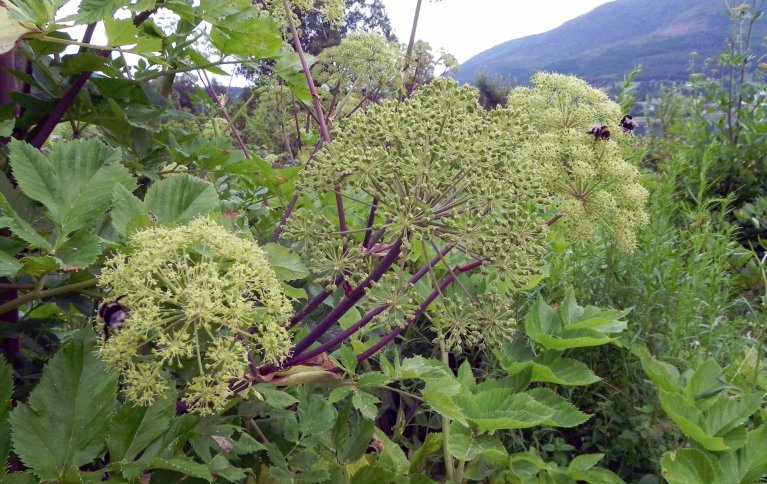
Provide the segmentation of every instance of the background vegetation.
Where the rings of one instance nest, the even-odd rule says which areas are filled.
[[[767,475],[767,375],[764,362],[767,319],[767,145],[767,108],[761,2],[748,2],[715,19],[735,34],[677,47],[701,52],[671,64],[688,79],[659,94],[660,102],[643,123],[648,135],[622,132],[617,121],[643,98],[635,82],[639,69],[627,74],[616,103],[584,83],[564,76],[537,76],[532,89],[516,89],[491,74],[482,76],[478,92],[438,78],[456,62],[413,35],[406,45],[393,40],[384,9],[378,0],[230,2],[85,1],[67,21],[86,27],[82,39],[71,39],[53,15],[62,2],[38,0],[0,6],[0,134],[3,175],[0,179],[0,308],[3,360],[0,364],[0,456],[3,482],[494,482],[754,483]],[[251,86],[237,93],[209,77],[231,63],[250,78]],[[652,15],[679,22],[693,13],[680,6],[653,10]],[[598,140],[586,132],[594,121],[610,123],[611,140]],[[92,44],[97,24],[105,25],[106,43]],[[670,66],[650,56],[644,73]],[[610,73],[621,76],[634,66],[615,63]],[[605,33],[626,31],[611,19]],[[662,46],[640,36],[635,44]],[[588,63],[590,52],[569,55]],[[562,116],[563,104],[579,115]]]

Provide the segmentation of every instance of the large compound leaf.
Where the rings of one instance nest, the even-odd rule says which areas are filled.
[[[51,359],[44,369],[40,382],[31,393],[28,403],[18,405],[11,414],[10,422],[14,450],[24,464],[43,480],[54,481],[69,479],[76,475],[80,466],[89,463],[103,452],[106,435],[116,402],[117,379],[95,355],[93,343],[77,338],[70,341]]]
[[[26,195],[44,205],[48,215],[58,229],[60,236],[65,236],[94,222],[111,208],[113,186],[120,184],[131,190],[135,188],[136,182],[128,170],[120,163],[121,157],[120,150],[109,147],[94,139],[56,143],[48,157],[24,142],[12,141],[10,145],[10,157],[12,170],[19,185]]]
[[[197,216],[212,211],[218,204],[219,200],[215,188],[208,182],[188,174],[175,174],[152,185],[147,192],[144,202],[147,210],[156,216],[158,223],[183,223],[191,220]]]
[[[525,330],[530,339],[547,349],[561,351],[572,348],[596,346],[605,344],[617,339],[618,333],[624,330],[627,322],[619,319],[626,315],[628,311],[601,310],[595,307],[579,307],[575,301],[572,291],[569,291],[559,311],[553,310],[540,296],[536,305],[525,315]]]
[[[574,427],[583,423],[591,416],[582,412],[566,399],[558,395],[548,388],[536,388],[525,392],[534,398],[537,402],[541,403],[554,410],[554,414],[545,422],[545,425],[569,428]]]

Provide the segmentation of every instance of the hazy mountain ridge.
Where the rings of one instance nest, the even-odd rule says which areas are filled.
[[[603,5],[548,32],[505,42],[489,49],[463,63],[455,77],[462,82],[473,83],[481,71],[492,77],[499,76],[517,83],[525,83],[534,72],[551,71],[577,75],[596,83],[607,83],[619,80],[637,64],[642,64],[643,69],[640,80],[683,80],[689,75],[690,51],[699,52],[698,61],[718,55],[722,50],[727,38],[731,37],[731,26],[727,9],[723,0],[618,0]],[[760,42],[767,32],[765,20],[757,21],[754,41]]]

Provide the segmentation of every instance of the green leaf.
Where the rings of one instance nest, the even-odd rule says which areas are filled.
[[[307,403],[301,402],[298,407],[299,429],[303,436],[312,436],[319,433],[328,431],[332,429],[335,418],[335,411],[332,405],[323,400],[314,399]]]
[[[688,448],[664,453],[661,461],[662,475],[669,484],[713,484],[715,475],[714,472],[714,467],[710,459],[701,451],[697,449]]]
[[[528,394],[512,394],[508,388],[496,388],[491,390],[481,391],[473,395],[459,395],[456,399],[465,412],[467,418],[481,431],[505,430],[527,428],[542,424],[553,418],[557,412],[553,409],[539,402]]]
[[[11,441],[10,437],[8,417],[10,409],[10,400],[13,390],[12,370],[10,366],[3,357],[0,356],[0,463],[5,463],[9,455],[11,447]]]
[[[2,484],[39,484],[40,480],[32,474],[28,472],[16,472],[2,476]]]
[[[364,420],[356,423],[353,427],[350,434],[342,441],[338,451],[338,458],[343,463],[349,464],[357,461],[364,455],[373,436],[375,425],[373,420]]]
[[[241,482],[248,476],[243,469],[233,466],[224,455],[218,454],[211,461],[207,462],[207,466],[210,472],[215,475],[220,476],[230,482]]]
[[[444,377],[453,378],[451,370],[442,362],[432,359],[426,359],[420,356],[419,356],[404,359],[397,370],[397,379],[407,379],[411,378],[424,379],[440,378]]]
[[[385,374],[380,372],[368,372],[364,373],[357,378],[357,386],[360,388],[374,387],[378,387],[383,386],[391,382],[391,378]]]
[[[133,23],[132,19],[116,19],[112,17],[104,18],[104,26],[109,46],[119,46],[133,44],[137,43],[138,29]]]
[[[19,404],[11,414],[11,429],[14,450],[28,468],[42,479],[52,481],[63,480],[68,473],[92,461],[103,451],[106,434],[116,401],[117,379],[96,356],[92,339],[87,342],[80,338],[71,340],[53,356],[44,369],[39,383],[30,394],[28,404]]]
[[[94,263],[102,251],[101,242],[100,238],[91,230],[80,230],[58,247],[56,251],[56,257],[61,261],[61,265],[65,267],[75,267],[84,268]]]
[[[379,399],[375,396],[363,391],[355,390],[352,397],[352,403],[355,409],[357,409],[366,419],[373,420],[377,417],[378,413],[377,403],[379,403]]]
[[[278,244],[269,243],[262,246],[262,248],[265,252],[270,265],[274,270],[278,278],[283,281],[292,281],[307,278],[309,273],[299,256],[295,254],[287,248]]]
[[[481,454],[488,453],[504,456],[508,453],[500,440],[495,436],[473,432],[470,428],[453,422],[450,426],[447,438],[447,448],[451,455],[457,459],[464,461],[471,461]]]
[[[0,56],[14,49],[20,38],[31,31],[38,30],[29,24],[35,22],[31,22],[22,24],[19,20],[33,20],[20,11],[13,12],[9,9],[17,7],[8,4],[0,6]]]
[[[380,454],[379,459],[379,463],[383,469],[396,475],[407,474],[409,467],[409,463],[402,449],[383,432],[379,428],[375,428],[375,436],[383,443],[383,449]]]
[[[44,205],[51,220],[57,225],[60,236],[65,236],[92,223],[111,208],[113,185],[120,184],[131,190],[135,188],[135,180],[128,170],[120,162],[122,156],[120,150],[109,147],[94,139],[63,142],[55,144],[48,158],[25,142],[12,141],[10,147],[11,167],[19,185],[26,195]]]
[[[753,394],[742,395],[738,398],[729,398],[724,396],[720,396],[715,403],[705,410],[705,429],[709,435],[720,436],[724,436],[742,424],[753,414],[761,408],[762,400],[761,395]]]
[[[15,119],[8,119],[0,121],[0,137],[10,137],[12,133],[15,126]],[[0,44],[3,42],[0,40]]]
[[[82,0],[78,13],[75,18],[80,23],[86,24],[113,18],[116,11],[123,7],[128,6],[132,0]]]
[[[149,466],[151,468],[169,470],[179,472],[185,475],[202,479],[209,481],[213,481],[213,477],[207,467],[204,465],[185,458],[162,459],[158,458],[153,460]]]
[[[188,174],[175,174],[152,185],[147,192],[144,201],[147,210],[156,216],[158,223],[164,224],[171,223],[182,223],[187,222],[202,214],[208,213],[217,207],[219,200],[213,184]]]
[[[204,11],[202,17],[213,25],[210,36],[211,43],[225,55],[239,55],[258,58],[271,58],[277,56],[283,45],[283,39],[278,26],[274,20],[267,16],[258,16],[258,11],[251,7],[244,7],[225,16],[216,16]]]
[[[424,402],[428,404],[430,408],[441,415],[448,417],[463,424],[467,424],[465,409],[460,406],[455,399],[460,389],[460,383],[452,377],[428,379],[426,385],[422,391],[421,396]]]
[[[144,450],[150,443],[165,433],[170,425],[170,421],[175,414],[175,407],[176,399],[174,394],[170,394],[164,398],[156,400],[151,406],[136,406],[130,403],[123,404],[114,417],[106,443],[110,453],[110,460],[114,462],[133,462],[138,454]]]
[[[275,389],[272,385],[264,384],[254,386],[254,389],[263,395],[265,403],[273,408],[282,409],[286,408],[298,402],[298,400],[289,393]]]
[[[132,220],[141,216],[148,216],[148,212],[143,201],[134,196],[125,186],[119,184],[114,186],[112,196],[112,203],[113,207],[111,213],[112,224],[118,234],[123,237],[127,237],[128,233],[128,227]]]
[[[22,267],[19,274],[27,274],[39,277],[49,272],[59,269],[60,265],[58,260],[51,256],[46,256],[42,257],[25,257],[21,259]]]
[[[703,427],[704,418],[700,411],[695,407],[694,403],[680,394],[670,393],[659,389],[659,394],[661,406],[666,413],[688,437],[700,444],[706,449],[712,451],[724,451],[730,449],[722,437],[716,437],[708,435]]]
[[[548,388],[536,388],[525,392],[539,402],[554,410],[555,413],[548,419],[544,423],[549,426],[570,428],[582,424],[591,416],[580,411],[571,403],[566,399],[558,395]]]
[[[425,440],[421,446],[416,451],[410,461],[409,473],[413,474],[423,469],[423,465],[427,457],[441,449],[443,441],[443,433],[433,432],[427,435]]]
[[[518,362],[503,365],[504,369],[513,375],[518,373],[522,370],[529,366],[531,370],[531,382],[546,382],[570,386],[582,386],[591,384],[601,379],[583,363],[574,359],[557,357],[550,363],[544,363],[545,357],[534,361]]]
[[[312,97],[306,79],[303,73],[302,67],[299,56],[293,50],[283,50],[280,54],[272,70],[284,80],[296,98],[305,102],[312,102]],[[310,66],[315,59],[311,56],[307,56],[307,62]]]
[[[0,194],[0,212],[3,215],[0,219],[0,228],[9,228],[14,235],[27,243],[33,248],[38,248],[47,251],[53,250],[51,244],[44,238],[25,220],[18,215],[12,208],[5,197]]]
[[[672,393],[678,392],[682,390],[684,386],[682,379],[677,368],[667,363],[657,360],[650,355],[649,350],[643,346],[634,346],[631,351],[639,356],[643,369],[650,377],[653,383],[661,390]]]
[[[0,277],[12,277],[16,275],[23,265],[17,260],[15,256],[4,251],[0,250]]]

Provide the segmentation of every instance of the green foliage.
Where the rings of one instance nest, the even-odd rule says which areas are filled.
[[[117,381],[116,375],[107,371],[103,363],[93,354],[92,337],[90,344],[84,335],[66,345],[50,360],[38,385],[30,395],[28,403],[17,406],[10,416],[10,420],[14,451],[29,468],[42,480],[55,481],[71,481],[75,479],[79,468],[95,459],[104,449],[104,436],[107,432],[115,405]]]

